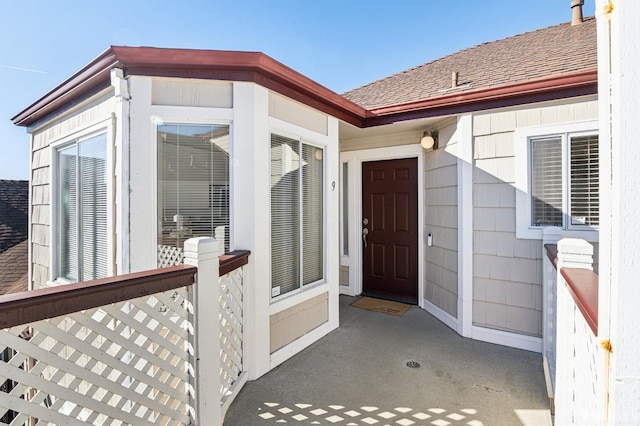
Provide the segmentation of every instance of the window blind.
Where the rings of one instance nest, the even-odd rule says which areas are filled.
[[[323,180],[323,153],[322,149],[310,145],[302,144],[303,160],[303,183],[302,187],[303,227],[303,285],[309,284],[322,279],[324,266],[323,245],[324,226],[323,215]]]
[[[274,297],[298,289],[302,286],[321,280],[324,276],[324,154],[323,149],[292,139],[272,134],[271,139],[271,282]]]
[[[102,135],[80,143],[78,149],[79,166],[80,232],[82,236],[80,245],[81,255],[81,273],[83,281],[108,276],[107,223],[107,175],[106,136]]]
[[[108,276],[107,215],[107,204],[108,200],[107,187],[108,172],[107,167],[107,152],[106,133],[75,143],[58,151],[58,239],[59,243],[58,262],[58,275],[71,281],[84,281]]]
[[[283,294],[299,288],[300,272],[300,201],[300,183],[299,174],[300,164],[299,145],[298,141],[275,135],[272,135],[271,140],[271,278],[272,288],[279,288],[279,294]]]
[[[562,213],[562,138],[558,136],[531,140],[531,169],[532,173],[531,186],[531,210],[532,226],[563,226]]]
[[[189,238],[203,236],[215,236],[215,229],[220,226],[225,227],[225,248],[229,251],[230,227],[229,163],[230,153],[230,129],[228,125],[201,125],[167,124],[158,126],[158,244],[173,247],[182,248],[185,241]]]
[[[599,223],[599,148],[597,135],[588,135],[590,136],[571,137],[570,142],[570,212],[572,225],[582,225],[597,226]]]
[[[78,221],[77,208],[77,163],[76,159],[77,145],[74,145],[58,151],[58,239],[59,243],[58,260],[58,275],[71,281],[78,281],[79,277],[78,264],[78,232],[77,225]]]

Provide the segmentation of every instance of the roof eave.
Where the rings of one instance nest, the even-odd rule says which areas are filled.
[[[372,116],[364,120],[363,127],[370,127],[413,119],[456,114],[489,109],[588,95],[597,94],[597,69],[561,74],[518,83],[486,88],[401,104],[392,105],[371,109]]]
[[[108,82],[110,78],[109,71],[119,63],[112,49],[109,48],[95,59],[79,71],[25,109],[12,118],[12,122],[16,125],[23,126],[27,126],[31,124],[69,103],[83,94],[95,88]]]
[[[122,68],[127,76],[134,75],[209,79],[254,82],[357,126],[361,126],[363,118],[370,115],[367,110],[264,54],[257,52],[212,51],[183,49],[171,49],[140,47],[124,47],[112,46],[106,51],[78,72],[11,119],[15,125],[27,126],[36,122],[83,95],[98,86],[108,84],[110,69],[117,67]]]

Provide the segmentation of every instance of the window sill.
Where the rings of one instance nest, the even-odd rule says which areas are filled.
[[[587,229],[582,230],[578,229],[561,229],[562,237],[583,239],[589,242],[594,243],[599,242],[599,230]],[[516,227],[516,238],[521,239],[529,239],[542,240],[545,227]]]

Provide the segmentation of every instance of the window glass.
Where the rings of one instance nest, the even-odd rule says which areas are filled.
[[[229,181],[230,130],[228,125],[201,125],[168,124],[157,126],[158,144],[158,267],[183,263],[182,253],[184,241],[192,237],[207,236],[215,236],[216,227],[224,227],[225,243],[225,250],[229,251],[230,237],[230,210]]]
[[[58,276],[71,281],[83,281],[106,277],[108,272],[107,227],[107,147],[106,133],[80,141],[57,151],[58,177],[58,204],[57,224],[59,249],[58,256]]]
[[[292,139],[272,134],[271,141],[271,269],[272,298],[301,288],[301,286],[322,280],[324,276],[324,168],[323,149]]]
[[[531,170],[531,226],[562,226],[562,139],[559,137],[549,138],[535,139],[531,141],[531,157],[532,161]]]
[[[348,186],[348,163],[344,162],[343,165],[342,181],[343,185],[342,210],[342,230],[343,252],[345,256],[349,255],[349,241],[348,234],[349,236],[348,217],[349,209]]]
[[[580,225],[599,226],[599,160],[598,137],[597,135],[572,137],[570,141],[570,152],[571,156],[570,165],[570,209],[571,225]]]

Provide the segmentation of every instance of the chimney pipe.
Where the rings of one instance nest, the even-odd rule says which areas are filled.
[[[584,4],[584,0],[572,0],[570,5],[572,9],[572,19],[571,24],[572,26],[579,25],[583,22],[583,18],[582,7]]]

